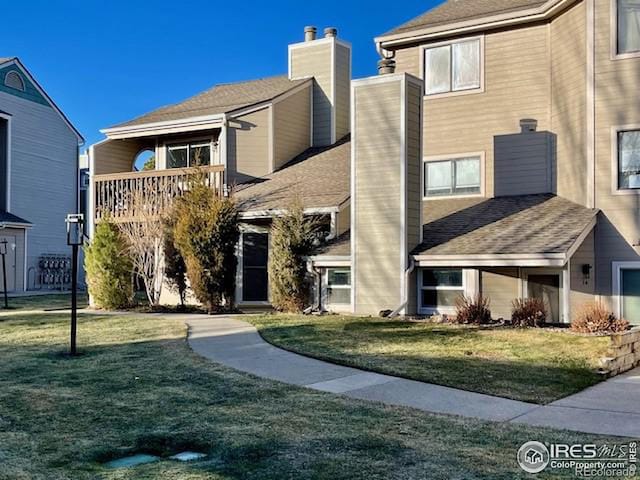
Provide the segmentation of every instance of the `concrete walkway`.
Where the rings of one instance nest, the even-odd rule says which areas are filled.
[[[640,370],[621,376],[549,405],[543,406],[378,374],[336,365],[285,351],[265,342],[254,327],[239,317],[214,317],[190,316],[185,320],[190,328],[189,343],[195,352],[215,362],[261,377],[354,398],[381,402],[385,404],[411,407],[432,413],[449,414],[502,422],[509,422],[579,431],[588,433],[635,437],[640,438]]]

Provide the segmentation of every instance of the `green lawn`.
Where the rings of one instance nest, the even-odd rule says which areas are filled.
[[[408,409],[387,407],[262,380],[213,364],[193,354],[185,342],[186,327],[176,318],[82,316],[79,327],[79,344],[84,355],[73,360],[61,354],[67,347],[68,318],[59,314],[13,315],[0,322],[0,479],[160,479],[328,479],[506,479],[528,478],[519,468],[514,459],[519,446],[528,440],[569,443],[605,441],[592,436],[431,415]],[[167,455],[183,449],[206,451],[208,459],[184,465],[167,461],[125,470],[107,470],[100,462],[137,451]],[[541,474],[537,478],[559,478]]]
[[[605,356],[608,343],[606,338],[580,337],[567,333],[539,330],[501,329],[481,330],[474,328],[357,317],[264,315],[250,319],[267,341],[292,351],[350,366],[458,388],[536,403],[547,403],[579,391],[598,382],[600,378],[596,373],[598,358]]]
[[[58,310],[71,308],[71,294],[60,294],[52,293],[52,294],[21,297],[15,297],[9,298],[9,304],[10,310],[30,310]],[[78,295],[78,308],[85,308],[88,304],[88,295],[81,291]],[[3,312],[4,302],[0,295],[0,314]]]

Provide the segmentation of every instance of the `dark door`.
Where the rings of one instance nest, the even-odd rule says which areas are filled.
[[[264,233],[244,233],[242,245],[242,265],[243,269],[242,276],[242,300],[245,302],[268,302],[268,234]]]
[[[528,277],[528,296],[532,298],[537,298],[543,300],[548,310],[547,322],[560,323],[560,274],[530,274]]]

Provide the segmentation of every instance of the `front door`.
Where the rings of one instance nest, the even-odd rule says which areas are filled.
[[[542,299],[547,307],[548,322],[557,323],[561,322],[560,305],[560,292],[561,278],[560,274],[529,274],[527,278],[527,296],[530,298]]]
[[[7,253],[5,259],[6,265],[7,291],[11,292],[15,290],[16,274],[16,236],[4,236],[0,235],[0,242],[7,240]],[[2,265],[1,263],[2,259],[0,255],[0,292],[4,291],[5,287],[2,277]]]
[[[268,233],[263,233],[245,232],[242,236],[242,301],[246,303],[259,303],[268,302],[269,298],[268,291]]]
[[[622,306],[621,316],[633,325],[640,325],[640,269],[621,269],[621,282]]]

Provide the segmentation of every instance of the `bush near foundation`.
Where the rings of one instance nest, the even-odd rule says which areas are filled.
[[[109,310],[114,310],[129,307],[133,302],[134,295],[132,278],[133,264],[127,253],[127,246],[117,227],[108,220],[104,220],[97,224],[92,242],[84,250],[88,289],[93,302],[97,307]]]
[[[526,298],[522,299],[517,299],[512,302],[512,326],[523,328],[538,327],[543,327],[547,319],[547,309],[543,300],[536,298]]]
[[[174,242],[185,262],[188,280],[196,298],[206,307],[210,314],[223,309],[232,310],[234,306],[235,280],[237,267],[236,246],[239,238],[238,217],[238,209],[232,198],[220,198],[206,183],[204,176],[192,183],[187,193],[176,201],[176,222],[174,230]]]
[[[180,301],[180,307],[184,309],[185,305],[187,288],[187,270],[185,261],[175,243],[174,231],[177,219],[174,209],[165,220],[164,227],[165,231],[163,241],[164,267],[164,274],[171,289],[177,291]]]
[[[456,302],[456,316],[453,322],[460,324],[485,325],[492,323],[492,315],[490,309],[490,301],[486,298],[479,294],[473,297],[462,296]]]
[[[273,220],[271,231],[270,248],[268,268],[271,302],[275,309],[282,312],[295,313],[302,311],[307,303],[310,291],[306,282],[306,263],[304,258],[311,253],[320,224],[313,218],[304,215],[304,210],[300,201],[294,201],[287,210],[286,214]]]
[[[572,331],[579,333],[618,333],[626,331],[629,327],[629,322],[622,319],[617,319],[615,315],[609,311],[599,302],[591,302],[584,305],[577,313],[571,325]]]

